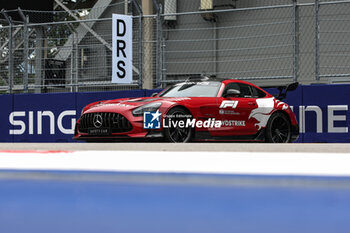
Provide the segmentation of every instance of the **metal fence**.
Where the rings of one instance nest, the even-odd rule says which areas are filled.
[[[131,1],[128,5],[123,1],[100,0],[95,8],[70,11],[64,8],[54,12],[37,12],[37,17],[52,17],[55,22],[41,23],[30,23],[26,17],[28,11],[18,9],[23,17],[22,23],[14,22],[8,17],[8,12],[2,12],[3,18],[0,28],[0,92],[5,93],[13,93],[30,92],[34,93],[118,90],[127,90],[135,88],[156,88],[184,79],[192,75],[206,74],[224,78],[232,78],[249,80],[258,84],[271,82],[276,83],[298,81],[302,83],[325,82],[348,82],[350,78],[350,43],[348,39],[350,32],[350,1],[291,0],[259,1],[248,0],[244,1],[233,1],[234,5],[223,5],[221,8],[197,11],[201,0],[191,1],[178,0],[177,13],[169,14],[167,9],[163,10],[163,4],[155,4],[155,15],[143,15],[139,1]],[[120,85],[111,83],[112,65],[112,38],[111,17],[112,13],[133,14],[133,51],[134,81],[133,85]]]
[[[22,10],[15,10],[23,16],[23,23],[17,23],[12,21],[7,14],[8,12],[1,12],[4,17],[3,24],[0,30],[0,89],[4,93],[32,92],[36,93],[116,90],[127,90],[139,87],[139,75],[135,73],[133,85],[119,85],[111,83],[112,65],[112,24],[111,17],[112,13],[125,14],[125,2],[76,11],[35,12]],[[142,45],[139,36],[142,30],[141,16],[135,15],[133,22],[134,37],[133,42],[133,66],[140,67],[140,49]],[[52,17],[62,21],[42,23],[29,23],[26,17],[27,13],[32,13],[31,16],[41,17],[37,21]],[[79,15],[85,12],[87,15],[83,17]]]
[[[346,80],[350,78],[350,43],[349,39],[350,33],[350,16],[349,11],[350,3],[343,1],[341,2],[320,2],[318,11],[319,15],[317,24],[318,30],[318,54],[316,62],[316,79],[320,79],[331,78],[333,82]]]
[[[295,9],[292,4],[289,6],[254,8],[244,8],[218,11],[214,12],[199,12],[182,14],[176,16],[178,21],[183,23],[177,27],[165,29],[165,60],[166,74],[167,78],[182,78],[192,74],[204,73],[209,74],[213,74],[219,77],[236,78],[248,80],[255,79],[294,79],[294,58],[296,57],[295,44]]]

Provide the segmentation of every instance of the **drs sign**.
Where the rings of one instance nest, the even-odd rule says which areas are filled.
[[[113,39],[112,44],[113,48],[112,65],[112,83],[132,83],[132,16],[128,16],[116,14],[113,14],[113,24],[112,35]]]

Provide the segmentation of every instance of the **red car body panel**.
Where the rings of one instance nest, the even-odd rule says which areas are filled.
[[[214,119],[223,122],[220,128],[195,128],[196,134],[206,133],[204,138],[196,138],[194,139],[203,140],[219,139],[226,140],[251,140],[262,141],[264,138],[253,137],[248,139],[243,136],[256,136],[265,128],[270,116],[278,111],[282,112],[289,118],[291,126],[294,128],[293,141],[298,137],[298,124],[294,114],[287,104],[277,99],[262,89],[248,82],[237,80],[223,80],[216,97],[162,97],[162,95],[167,89],[164,90],[155,97],[129,98],[100,101],[89,104],[83,110],[83,114],[94,113],[116,113],[120,114],[130,122],[132,129],[127,132],[113,132],[108,135],[91,135],[87,132],[80,132],[80,118],[77,122],[74,138],[78,140],[108,139],[137,138],[145,138],[163,132],[163,125],[158,129],[151,130],[143,128],[143,116],[134,116],[132,112],[135,109],[143,105],[154,102],[161,102],[162,104],[159,108],[159,112],[164,116],[171,109],[177,106],[186,109],[192,116],[198,120]],[[233,97],[222,97],[226,85],[231,83],[242,83],[252,86],[265,93],[264,97],[260,98],[246,97],[247,98]]]

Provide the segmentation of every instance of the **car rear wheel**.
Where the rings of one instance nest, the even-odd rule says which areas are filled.
[[[186,127],[186,123],[187,119],[191,119],[192,117],[193,116],[183,109],[178,107],[176,107],[168,111],[166,119],[168,128],[164,128],[164,134],[167,141],[172,142],[179,143],[183,143],[191,141],[193,137],[194,133],[194,129],[190,126]]]
[[[266,127],[265,132],[265,142],[272,143],[287,143],[291,142],[291,125],[289,120],[283,113],[279,112],[277,112],[271,116]]]

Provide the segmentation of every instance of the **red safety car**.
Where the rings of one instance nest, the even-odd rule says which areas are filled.
[[[121,140],[141,138],[145,139],[154,138],[162,138],[172,142],[188,142],[194,140],[208,141],[213,140],[224,141],[228,140],[239,141],[260,141],[274,143],[287,143],[296,140],[299,134],[298,124],[294,114],[288,104],[281,101],[288,91],[296,89],[297,83],[278,87],[281,93],[275,97],[253,84],[244,81],[228,79],[224,80],[200,77],[202,78],[189,78],[186,82],[177,83],[150,97],[107,100],[95,102],[88,105],[83,109],[82,114],[76,125],[74,139],[89,141],[100,141]]]

